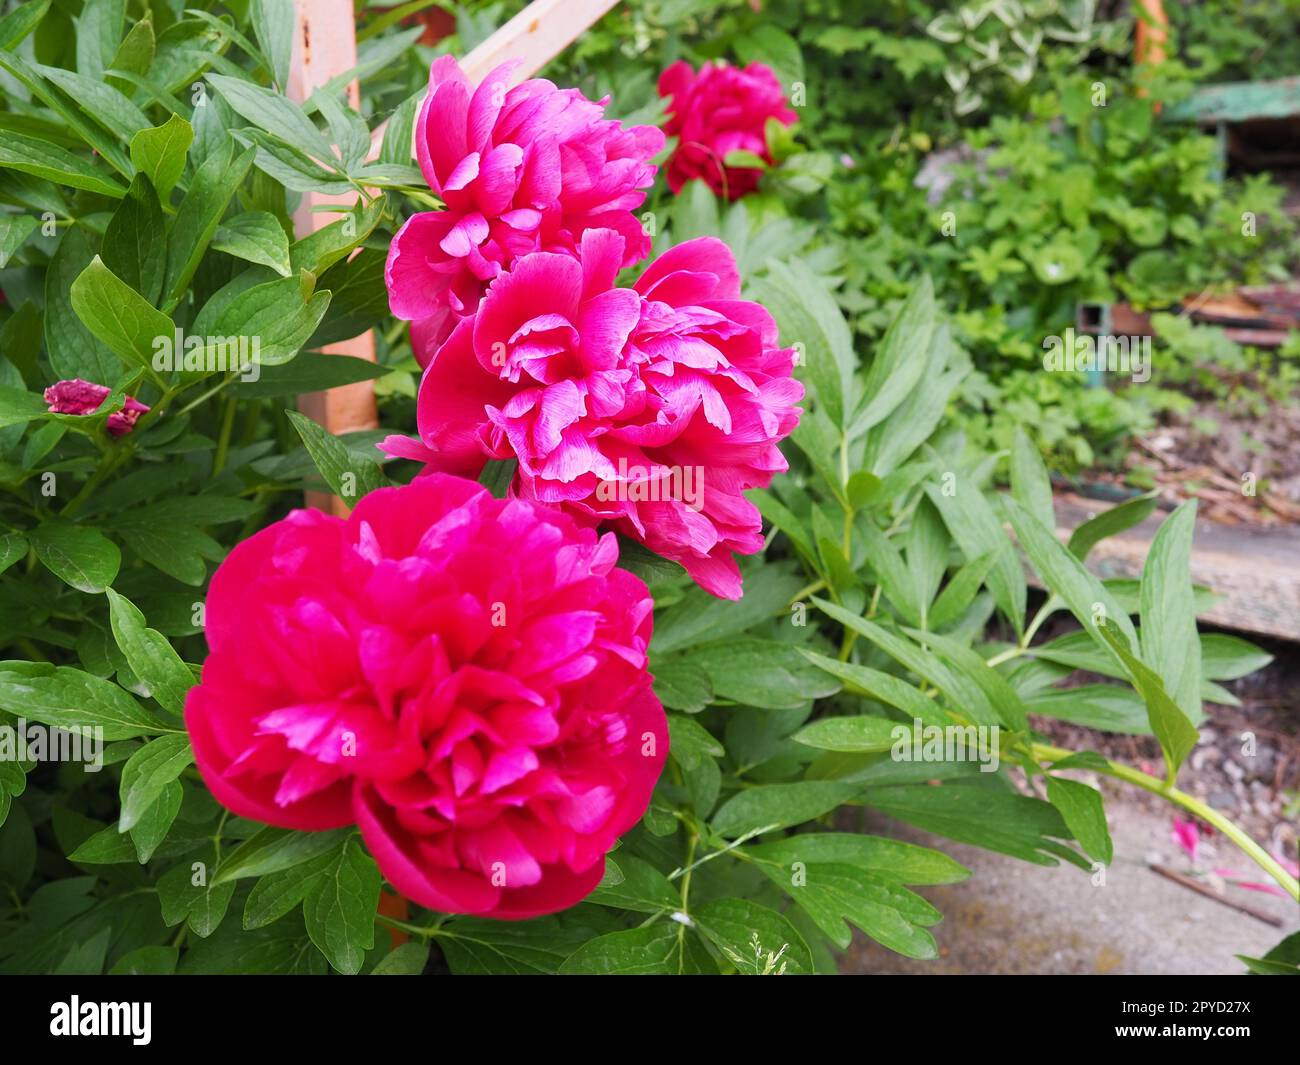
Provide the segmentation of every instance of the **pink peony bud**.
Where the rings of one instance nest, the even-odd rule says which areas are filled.
[[[770,163],[774,161],[766,137],[766,122],[772,117],[789,127],[798,116],[787,104],[785,94],[771,67],[755,62],[742,69],[722,63],[705,63],[697,74],[686,61],[677,61],[662,73],[658,86],[660,96],[670,100],[665,132],[680,139],[667,167],[667,182],[675,194],[692,179],[703,179],[717,195],[734,200],[754,190],[762,174],[761,168],[725,166],[725,159],[731,152],[746,151]]]

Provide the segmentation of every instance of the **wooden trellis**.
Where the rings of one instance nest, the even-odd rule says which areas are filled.
[[[513,75],[516,83],[535,73],[619,2],[615,0],[536,0],[460,61],[471,81],[478,81],[502,62],[513,59],[521,60]],[[288,89],[289,96],[300,103],[332,78],[357,66],[357,45],[352,0],[295,0],[296,27]],[[335,434],[377,428],[378,422],[373,382],[367,381],[300,396],[299,409]],[[356,203],[355,194],[334,195],[312,192],[305,194],[294,218],[296,236],[303,237],[330,223]],[[369,331],[359,336],[323,347],[323,352],[376,360],[374,337]],[[307,504],[345,514],[348,508],[342,500],[322,493],[308,493]],[[355,81],[348,86],[349,101],[355,109],[359,103],[359,84]],[[371,156],[377,157],[383,134],[382,126],[372,135]]]

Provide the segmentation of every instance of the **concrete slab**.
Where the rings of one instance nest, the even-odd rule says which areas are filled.
[[[1244,972],[1234,954],[1262,955],[1300,925],[1300,907],[1288,899],[1229,886],[1230,897],[1282,918],[1285,927],[1279,929],[1199,895],[1148,870],[1147,863],[1153,859],[1180,872],[1188,869],[1188,859],[1170,840],[1170,819],[1112,798],[1107,802],[1116,854],[1103,886],[1093,886],[1090,876],[1074,866],[1041,867],[946,840],[882,818],[868,829],[941,849],[972,870],[972,877],[962,883],[917,889],[942,911],[946,919],[933,930],[942,952],[936,962],[915,961],[896,955],[859,934],[841,962],[843,974],[1232,974]],[[1250,873],[1257,868],[1226,841],[1218,840],[1211,864]]]

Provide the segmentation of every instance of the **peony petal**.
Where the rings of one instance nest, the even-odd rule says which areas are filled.
[[[467,117],[470,96],[464,76],[452,57],[442,57],[431,69],[430,90],[423,104],[416,125],[416,143],[417,159],[426,180],[435,192],[443,192],[442,181],[448,178],[468,152],[467,131]]]
[[[634,286],[643,296],[677,305],[700,302],[712,299],[738,299],[740,294],[740,279],[733,253],[724,242],[712,237],[702,237],[681,243],[667,250],[646,268]]]
[[[486,372],[474,355],[472,344],[474,321],[463,320],[426,369],[419,388],[417,406],[417,421],[424,445],[440,456],[439,462],[453,467],[470,468],[477,462],[481,466],[486,457],[479,443],[479,429],[488,422],[486,407],[504,405],[517,388]]]

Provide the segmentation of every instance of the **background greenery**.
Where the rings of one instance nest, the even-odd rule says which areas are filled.
[[[1180,331],[1156,340],[1155,379],[1146,386],[1093,388],[1080,376],[1041,374],[1043,338],[1074,324],[1077,303],[1121,301],[1156,309],[1189,295],[1285,278],[1294,260],[1294,226],[1280,209],[1282,189],[1263,175],[1225,181],[1213,133],[1155,118],[1149,101],[1178,102],[1199,82],[1294,75],[1300,68],[1300,6],[1292,2],[1173,4],[1170,60],[1157,70],[1135,68],[1132,16],[1128,4],[859,2],[855,0],[768,0],[756,9],[744,1],[633,3],[630,18],[606,21],[554,66],[592,91],[611,91],[617,104],[647,96],[654,73],[673,58],[763,60],[808,91],[796,131],[800,144],[751,208],[815,224],[816,242],[857,338],[875,341],[920,273],[931,274],[942,304],[953,312],[954,337],[976,364],[953,405],[971,441],[985,448],[1006,449],[1017,423],[1031,432],[1055,469],[1070,474],[1099,462],[1115,464],[1130,436],[1167,408],[1184,409],[1189,382],[1222,398],[1247,364],[1262,368],[1263,389],[1287,398],[1298,382],[1293,345],[1282,363],[1215,338],[1188,343]],[[1257,236],[1242,236],[1242,211],[1256,215]],[[955,215],[956,233],[942,233],[945,211]],[[1206,363],[1226,370],[1221,376],[1195,373]]]

